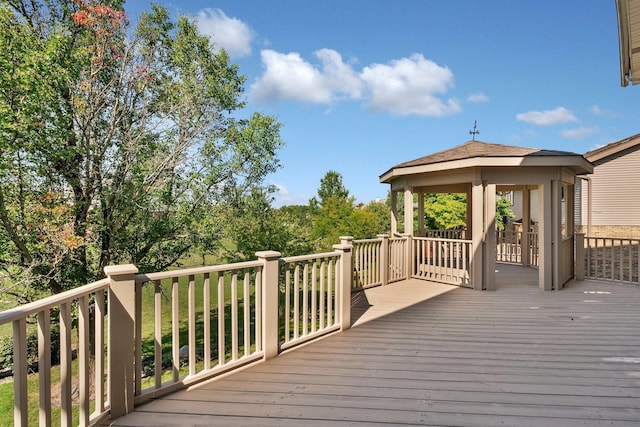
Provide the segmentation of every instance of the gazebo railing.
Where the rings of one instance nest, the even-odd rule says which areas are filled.
[[[470,267],[472,242],[467,240],[426,238],[413,237],[412,242],[412,257],[414,261],[412,277],[444,283],[448,283],[461,286],[471,286]]]
[[[496,260],[500,262],[517,263],[522,263],[522,255],[523,233],[520,231],[512,231],[500,230],[496,232]]]

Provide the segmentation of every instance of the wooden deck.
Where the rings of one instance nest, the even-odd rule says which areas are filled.
[[[233,426],[441,425],[446,426],[640,426],[640,287],[590,281],[571,282],[560,292],[538,291],[536,270],[498,264],[498,291],[488,292],[410,281],[373,289],[355,303],[353,328],[214,381],[156,400],[113,422],[113,426]]]

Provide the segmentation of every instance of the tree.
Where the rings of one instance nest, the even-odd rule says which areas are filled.
[[[283,144],[279,134],[280,124],[273,118],[257,113],[240,119],[244,78],[225,52],[212,45],[191,20],[183,16],[173,23],[165,9],[156,5],[141,16],[135,32],[131,33],[120,1],[23,1],[9,1],[0,5],[0,179],[0,268],[11,282],[56,292],[99,278],[105,264],[133,262],[143,271],[165,269],[198,243],[195,237],[217,239],[225,221],[223,206],[264,185],[264,177],[280,166],[275,153]],[[205,221],[214,213],[221,215],[215,220]]]
[[[308,218],[305,218],[304,212],[294,207],[287,207],[276,209],[271,206],[272,200],[270,192],[257,188],[250,193],[244,196],[238,205],[233,208],[230,214],[234,219],[231,223],[229,235],[233,239],[235,246],[229,251],[229,258],[234,261],[242,261],[254,259],[256,251],[273,250],[280,252],[285,256],[308,254],[314,250],[310,237],[310,230],[308,226]]]
[[[425,198],[425,227],[428,229],[452,229],[465,227],[466,223],[466,215],[467,211],[466,204],[466,195],[457,193],[434,193],[432,194],[427,194]]]
[[[435,194],[427,194],[425,198],[425,227],[428,229],[451,229],[462,228],[466,226],[466,217],[467,213],[466,200],[466,195],[462,193],[437,193]],[[496,202],[496,228],[503,231],[505,220],[514,216],[510,208],[510,202],[503,195],[498,195]]]
[[[342,181],[342,175],[335,171],[329,170],[321,180],[317,193],[317,197],[313,197],[310,201],[310,205],[314,208],[321,206],[328,202],[330,198],[335,198],[341,200],[345,200],[349,198],[349,192],[344,185]]]
[[[511,208],[511,203],[508,198],[501,194],[499,194],[497,198],[496,205],[496,230],[504,230],[507,221],[515,216]]]
[[[381,221],[379,205],[356,207],[354,198],[349,196],[349,192],[342,183],[342,177],[338,172],[328,171],[321,181],[317,196],[311,199],[310,206],[312,211],[313,225],[312,235],[316,243],[316,250],[330,250],[333,244],[339,243],[339,236],[348,235],[358,239],[372,238],[386,230],[388,221]]]

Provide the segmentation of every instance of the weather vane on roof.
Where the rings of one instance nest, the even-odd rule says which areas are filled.
[[[470,135],[472,135],[472,140],[475,141],[475,136],[479,134],[480,133],[478,129],[477,131],[477,122],[478,121],[474,120],[474,127],[472,131],[469,131]]]

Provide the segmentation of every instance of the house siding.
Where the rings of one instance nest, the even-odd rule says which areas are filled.
[[[599,226],[640,226],[640,144],[628,150],[618,153],[595,164],[594,172],[591,177],[592,183],[592,225]]]

